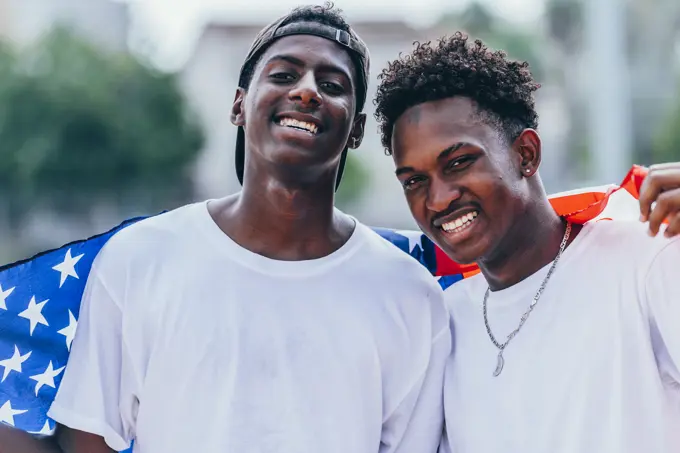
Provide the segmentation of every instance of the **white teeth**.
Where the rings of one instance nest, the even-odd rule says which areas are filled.
[[[449,232],[458,232],[463,230],[468,227],[477,216],[479,212],[473,211],[453,220],[443,224],[441,227],[444,231]]]
[[[312,133],[312,134],[316,134],[318,130],[318,126],[312,123],[297,120],[290,118],[285,117],[280,119],[279,125],[289,127],[293,127],[305,130]]]

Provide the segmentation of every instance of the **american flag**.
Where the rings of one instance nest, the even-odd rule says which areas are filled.
[[[0,268],[0,422],[34,434],[49,435],[54,432],[55,422],[47,417],[48,410],[55,396],[69,357],[70,347],[76,331],[82,294],[94,259],[111,236],[144,218],[134,218],[126,221],[108,232],[58,248]],[[551,201],[556,211],[577,223],[609,218],[638,219],[637,199],[639,188],[646,172],[640,167],[634,167],[621,185],[586,189],[552,196]],[[476,266],[462,266],[450,260],[436,245],[420,232],[373,228],[377,233],[425,266],[445,289],[460,280],[478,272]]]
[[[34,434],[49,435],[54,432],[55,424],[46,414],[54,398],[66,365],[77,326],[81,298],[92,263],[101,248],[115,232],[141,219],[131,219],[108,232],[88,239],[68,244],[58,249],[42,253],[26,260],[4,266],[0,270],[0,382],[0,422]]]

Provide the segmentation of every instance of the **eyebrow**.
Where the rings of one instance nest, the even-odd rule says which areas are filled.
[[[265,66],[275,62],[280,61],[286,62],[292,64],[296,66],[305,66],[306,63],[302,59],[292,55],[286,54],[280,54],[278,55],[274,55],[270,58],[266,62]],[[354,84],[351,75],[341,68],[337,66],[329,64],[323,64],[319,66],[323,71],[335,73],[344,76],[348,80],[350,84]]]
[[[437,156],[437,160],[442,160],[447,158],[458,150],[464,147],[476,146],[472,144],[467,142],[459,142],[441,151],[439,155]],[[399,176],[408,173],[413,173],[416,171],[413,167],[407,166],[397,168],[395,172],[396,176]]]
[[[266,64],[268,64],[279,61],[283,61],[299,66],[303,66],[305,62],[301,59],[291,55],[280,54],[272,56],[268,59]]]

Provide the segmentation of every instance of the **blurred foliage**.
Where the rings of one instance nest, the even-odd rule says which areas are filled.
[[[675,100],[675,106],[660,127],[658,133],[654,138],[652,150],[652,162],[658,163],[663,162],[676,162],[680,161],[680,97]]]
[[[336,205],[341,209],[347,209],[350,204],[358,200],[366,186],[367,181],[369,181],[371,175],[360,160],[352,153],[356,151],[350,149],[345,163],[345,167],[340,185],[336,194]]]
[[[157,72],[127,54],[109,54],[81,40],[65,29],[56,29],[39,42],[19,52],[4,44],[0,49],[0,198],[16,228],[30,208],[48,208],[65,215],[85,217],[95,204],[102,200],[127,209],[155,212],[191,199],[192,189],[190,169],[203,145],[203,132],[188,112],[173,75]]]
[[[633,0],[620,3],[626,14],[625,30],[626,52],[630,71],[627,75],[631,88],[633,161],[645,165],[671,159],[677,160],[680,155],[671,145],[680,116],[666,118],[668,100],[680,91],[674,89],[674,73],[680,68],[674,44],[680,37],[680,2],[676,0]],[[586,0],[546,0],[546,17],[550,36],[566,54],[566,58],[558,59],[562,73],[569,78],[574,61],[581,56],[587,48],[585,33],[587,6]],[[572,121],[582,127],[573,129],[572,137],[579,137],[587,132],[588,124],[576,117],[586,104],[572,89],[569,100],[572,105]],[[581,145],[577,138],[571,146],[577,153]],[[659,133],[658,123],[663,124]],[[587,91],[579,96],[587,96]]]
[[[549,36],[562,46],[563,49],[569,53],[577,52],[582,48],[583,42],[584,13],[583,0],[547,0],[545,6],[545,13],[548,31]]]
[[[535,33],[519,28],[515,25],[509,23],[492,13],[487,7],[477,2],[472,2],[463,10],[459,12],[451,12],[444,14],[438,22],[437,26],[451,30],[450,34],[456,30],[464,31],[473,39],[480,39],[491,48],[505,51],[510,58],[529,62],[532,74],[537,80],[541,80],[545,74],[545,69],[543,65],[539,46],[541,42]]]
[[[59,28],[35,45],[19,52],[0,40],[0,208],[4,207],[13,227],[18,229],[30,209],[46,208],[67,216],[86,218],[97,203],[104,201],[118,207],[123,217],[135,213],[151,214],[191,201],[193,194],[191,175],[192,165],[203,146],[204,138],[197,122],[189,115],[174,75],[155,71],[128,54],[110,54],[77,37],[66,29]],[[359,160],[350,153],[337,199],[340,206],[353,202],[360,196],[369,175]]]

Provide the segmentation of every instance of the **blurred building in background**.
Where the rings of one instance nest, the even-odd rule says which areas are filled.
[[[68,27],[89,41],[109,49],[122,50],[127,48],[130,21],[127,3],[107,0],[0,0],[0,34],[11,41],[20,45],[30,44],[46,34],[56,25]]]

